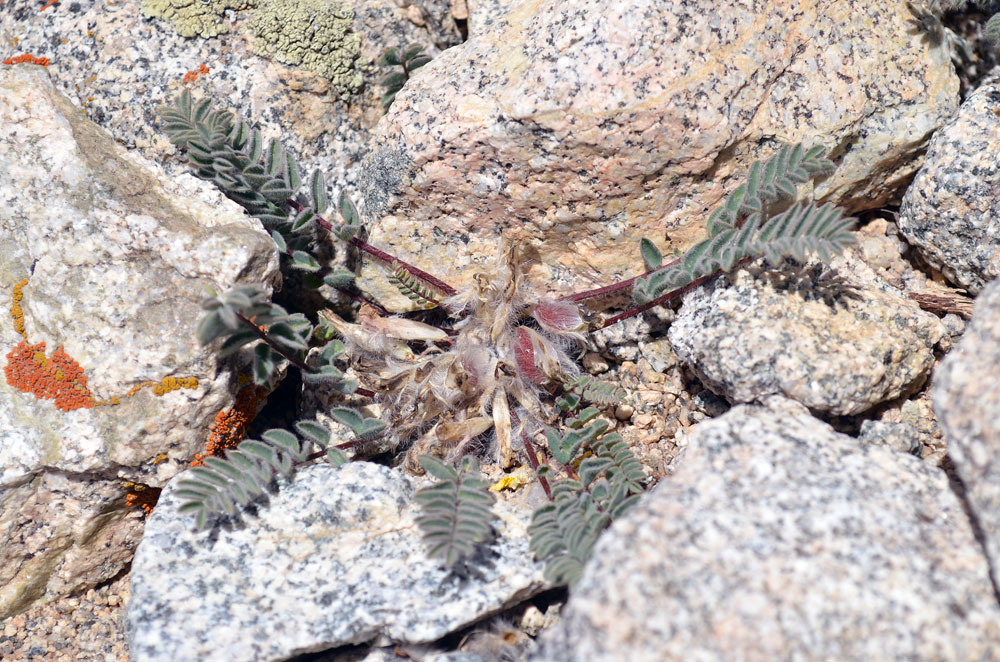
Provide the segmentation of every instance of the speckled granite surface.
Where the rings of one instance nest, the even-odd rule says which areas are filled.
[[[934,406],[949,445],[949,452],[958,474],[964,481],[969,502],[983,531],[986,548],[990,556],[994,578],[1000,586],[1000,417],[1000,294],[1000,281],[993,281],[979,295],[969,327],[962,340],[941,364],[934,377],[933,388]]]
[[[1000,134],[1000,73],[985,81],[966,99],[954,120],[937,132],[932,140],[923,166],[904,196],[898,220],[901,232],[929,263],[938,268],[950,279],[975,294],[989,281],[1000,274],[1000,188]]]
[[[376,132],[377,147],[366,159],[362,185],[374,243],[391,246],[402,258],[440,270],[445,280],[470,283],[473,265],[492,253],[498,232],[518,227],[539,251],[537,288],[599,286],[642,269],[636,241],[647,235],[667,253],[699,239],[707,213],[739,182],[751,162],[771,154],[778,142],[822,143],[832,150],[839,169],[817,187],[817,195],[852,208],[875,207],[893,196],[919,164],[915,159],[930,132],[946,121],[956,109],[958,84],[945,49],[911,37],[905,4],[846,0],[801,3],[797,0],[688,1],[682,2],[577,0],[517,2],[497,29],[471,38],[421,69],[398,97]],[[387,291],[373,273],[365,272],[380,295]]]
[[[829,269],[799,269],[804,279],[796,288],[792,266],[776,272],[759,265],[719,279],[715,287],[703,286],[686,296],[676,321],[670,326],[669,337],[678,354],[710,388],[734,402],[755,402],[770,394],[784,394],[818,412],[852,416],[920,387],[935,362],[934,347],[947,333],[937,317],[921,310],[912,301],[869,285],[838,278],[838,272]]]
[[[406,8],[393,0],[361,0],[350,3],[355,13],[351,31],[361,38],[363,89],[344,100],[327,79],[311,71],[278,63],[254,54],[254,35],[248,29],[250,11],[223,11],[221,22],[224,32],[210,39],[184,39],[169,21],[142,16],[141,0],[64,0],[40,13],[39,4],[22,0],[5,0],[0,9],[0,52],[15,54],[27,52],[51,60],[47,70],[58,88],[124,145],[137,148],[145,157],[175,168],[174,150],[159,129],[155,108],[173,98],[183,87],[191,87],[196,96],[208,96],[249,118],[268,138],[277,137],[300,157],[305,171],[322,167],[332,193],[355,186],[360,161],[368,147],[371,131],[382,115],[378,82],[382,72],[374,64],[385,48],[420,43],[434,53],[461,41],[447,0],[421,0]],[[182,82],[184,75],[204,64],[209,70],[188,86]]]
[[[0,379],[0,618],[24,609],[33,602],[87,587],[117,574],[139,538],[120,481],[161,484],[205,444],[205,432],[217,413],[233,402],[228,372],[219,370],[218,355],[197,345],[194,333],[206,284],[220,290],[239,282],[273,282],[278,268],[274,244],[239,208],[208,185],[189,176],[167,177],[158,166],[126,151],[61,95],[40,66],[0,66],[0,294],[5,302],[0,323],[0,354],[5,374]],[[152,386],[169,377],[198,380],[196,386],[154,395]],[[13,288],[21,282],[19,309],[24,328],[21,336],[10,316]],[[54,361],[61,346],[64,364],[44,379],[33,369]],[[55,399],[36,398],[43,385],[66,395]],[[70,367],[80,374],[69,389]]]
[[[913,457],[880,447],[865,447],[810,417],[802,406],[774,397],[766,408],[742,406],[694,428],[689,448],[672,476],[662,482],[599,541],[592,560],[553,631],[543,634],[535,662],[647,661],[672,662],[907,660],[969,661],[993,659],[1000,636],[1000,613],[982,550],[944,474]]]
[[[176,482],[166,487],[132,564],[132,598],[127,615],[128,639],[133,662],[162,662],[253,660],[282,660],[290,655],[374,640],[389,642],[429,642],[506,606],[519,603],[545,588],[541,565],[531,559],[526,532],[531,511],[515,509],[502,502],[493,507],[500,518],[498,540],[466,576],[445,571],[436,559],[428,559],[414,520],[417,513],[412,480],[397,471],[367,462],[353,462],[338,469],[322,463],[301,470],[246,527],[194,534],[190,515],[177,513]]]

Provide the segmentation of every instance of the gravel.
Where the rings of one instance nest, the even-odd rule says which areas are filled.
[[[0,658],[6,662],[24,661],[51,662],[129,662],[129,656],[124,633],[124,608],[130,597],[130,577],[127,571],[109,581],[80,595],[64,597],[0,622]]]

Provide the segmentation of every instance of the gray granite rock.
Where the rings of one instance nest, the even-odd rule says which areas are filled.
[[[481,34],[502,29],[506,21],[506,15],[519,0],[466,0],[468,12],[468,31],[470,36],[477,36]]]
[[[210,39],[181,37],[171,21],[144,17],[140,0],[118,0],[114,2],[63,2],[42,12],[28,3],[7,1],[0,12],[0,42],[13,53],[27,52],[50,59],[48,70],[58,88],[118,141],[169,168],[178,167],[174,149],[160,129],[155,109],[189,86],[195,96],[206,96],[250,119],[268,138],[277,137],[301,159],[305,172],[322,167],[332,194],[354,185],[374,127],[381,117],[381,70],[374,64],[386,48],[419,43],[435,54],[462,40],[445,0],[421,0],[403,3],[392,0],[359,0],[348,3],[354,11],[353,33],[360,36],[364,89],[344,101],[334,85],[317,73],[254,55],[249,11],[220,12],[224,32]],[[191,84],[182,83],[183,76],[203,64],[210,69]],[[252,3],[235,0],[210,0],[213,6],[249,7]],[[172,5],[206,6],[210,2],[169,0]],[[424,18],[420,26],[411,19],[418,10]]]
[[[792,660],[807,662],[893,660],[969,661],[994,659],[1000,637],[1000,613],[984,555],[945,474],[910,456],[879,447],[864,447],[813,418],[802,406],[775,396],[764,406],[738,406],[724,416],[695,426],[687,453],[679,459],[677,469],[599,540],[592,559],[562,613],[560,623],[540,637],[541,646],[530,659],[539,662],[615,660],[709,662]]]
[[[515,230],[540,253],[534,270],[538,289],[585,289],[642,271],[637,239],[649,236],[666,255],[702,239],[708,213],[741,181],[752,161],[772,154],[778,141],[836,146],[837,171],[802,196],[815,196],[853,208],[869,208],[894,197],[919,165],[914,162],[928,135],[950,117],[956,108],[958,84],[946,49],[915,38],[906,30],[911,14],[903,3],[838,0],[818,5],[782,0],[734,3],[578,0],[516,2],[498,25],[445,52],[415,75],[377,128],[377,146],[366,158],[361,184],[375,244],[391,247],[402,259],[433,268],[451,284],[471,284],[476,266],[493,253],[498,232]],[[405,301],[370,268],[365,282],[380,299],[402,308]]]
[[[882,445],[898,452],[918,454],[922,447],[918,429],[912,424],[906,421],[894,422],[867,420],[862,423],[858,439],[864,444]]]
[[[934,346],[947,334],[939,320],[885,286],[881,289],[853,278],[841,278],[838,271],[818,265],[798,270],[773,271],[759,265],[721,278],[688,294],[669,332],[670,341],[677,353],[710,389],[734,402],[754,402],[773,394],[783,394],[819,412],[843,415],[858,414],[879,403],[905,395],[922,384],[934,363]]]
[[[84,589],[116,574],[127,560],[141,527],[126,507],[122,480],[160,486],[203,446],[214,416],[233,402],[230,371],[222,370],[214,350],[199,348],[194,334],[206,285],[222,290],[242,281],[272,283],[277,276],[277,252],[270,238],[232,202],[192,176],[168,177],[155,165],[126,151],[59,93],[41,66],[0,66],[0,296],[4,300],[0,322],[0,585],[0,618],[60,594]],[[168,377],[184,379],[185,388],[164,391],[152,388]],[[41,383],[58,397],[39,399]]]
[[[133,662],[199,660],[282,660],[290,655],[374,640],[382,643],[430,642],[479,619],[530,597],[544,588],[541,565],[533,561],[525,535],[531,512],[498,503],[493,510],[500,516],[498,539],[467,576],[447,572],[436,559],[428,559],[414,520],[418,511],[413,498],[414,482],[396,470],[360,461],[336,468],[323,464],[304,468],[255,516],[244,515],[245,526],[194,534],[190,515],[178,514],[173,482],[163,491],[132,564],[132,599],[127,612],[127,632]]]
[[[993,281],[977,297],[973,316],[962,339],[955,348],[942,362],[934,375],[932,388],[934,408],[948,444],[948,451],[956,471],[965,484],[968,502],[982,529],[995,580],[1000,584],[1000,418],[1000,281]]]
[[[950,279],[975,294],[989,281],[1000,274],[1000,198],[996,194],[1000,181],[1000,162],[996,157],[1000,149],[1000,77],[992,76],[967,98],[954,119],[934,134],[923,165],[905,194],[899,211],[898,224],[903,235],[930,264],[940,269]]]

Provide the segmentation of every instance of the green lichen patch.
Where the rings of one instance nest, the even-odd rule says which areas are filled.
[[[351,31],[355,12],[345,5],[327,0],[268,0],[261,3],[251,18],[250,26],[256,37],[254,48],[256,54],[271,57],[282,63],[302,67],[317,73],[330,81],[345,98],[361,89],[363,80],[360,68],[361,37]]]
[[[222,18],[225,10],[242,10],[254,6],[254,0],[142,0],[141,11],[144,17],[167,20],[173,24],[181,36],[209,38],[229,31],[229,26]]]

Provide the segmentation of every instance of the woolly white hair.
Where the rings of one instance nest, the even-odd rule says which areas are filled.
[[[365,310],[361,324],[351,325],[336,317],[335,327],[357,350],[358,372],[372,376],[394,442],[411,446],[406,466],[419,472],[415,457],[426,452],[452,461],[471,452],[491,453],[502,468],[513,465],[524,435],[535,433],[549,417],[539,396],[545,386],[577,375],[580,369],[567,352],[582,339],[577,322],[583,322],[575,305],[562,302],[529,302],[524,284],[525,262],[521,259],[518,241],[503,242],[492,271],[475,274],[470,287],[443,302],[445,309],[464,316],[455,325],[456,336],[450,338],[433,327],[422,325],[433,346],[417,357],[404,342],[422,334],[419,323],[395,317],[378,317],[371,308]],[[521,325],[528,311],[533,312],[538,328]]]

